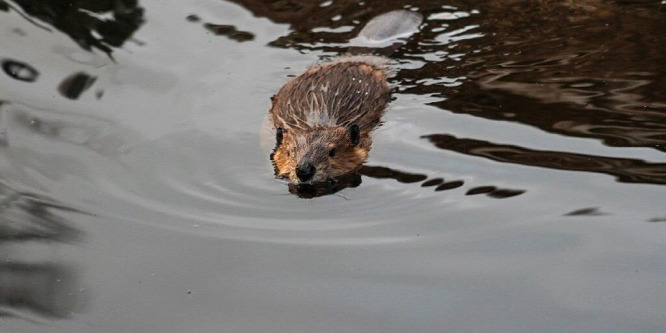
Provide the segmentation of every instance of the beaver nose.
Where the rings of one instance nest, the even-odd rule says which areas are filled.
[[[309,164],[300,165],[297,167],[296,172],[297,177],[302,181],[307,181],[313,178],[314,175],[316,171],[316,168],[312,165],[308,163]]]

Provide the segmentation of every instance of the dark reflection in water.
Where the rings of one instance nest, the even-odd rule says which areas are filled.
[[[525,190],[507,189],[499,189],[494,186],[481,186],[470,189],[466,193],[466,195],[474,195],[485,194],[492,198],[502,199],[517,196],[522,194],[526,192]]]
[[[377,179],[392,179],[402,183],[414,183],[427,179],[427,175],[409,173],[385,167],[364,165],[355,173],[349,174],[323,184],[315,185],[306,184],[298,185],[289,184],[290,193],[294,194],[302,198],[312,198],[336,193],[344,189],[357,187],[361,184],[362,180],[361,176],[365,176]]]
[[[237,30],[235,26],[231,25],[214,24],[210,23],[205,23],[204,26],[207,30],[217,35],[221,35],[226,36],[230,39],[240,42],[250,41],[254,39],[254,34],[245,31],[241,31]]]
[[[502,145],[480,140],[457,138],[453,136],[444,134],[422,136],[439,148],[469,155],[487,158],[495,161],[562,170],[581,171],[609,174],[615,176],[619,182],[636,183],[666,184],[666,163],[650,163],[635,159],[606,157],[553,151],[540,151],[509,145]]]
[[[298,185],[288,184],[290,193],[306,199],[335,194],[347,188],[353,188],[359,186],[362,182],[362,176],[378,179],[391,179],[401,183],[408,184],[422,182],[421,187],[430,187],[435,186],[434,191],[436,192],[455,189],[461,187],[465,184],[463,180],[457,180],[446,182],[441,178],[428,179],[427,175],[406,172],[387,167],[363,165],[357,172],[330,181],[326,183],[317,185],[305,184]],[[526,192],[525,190],[505,189],[498,188],[495,186],[479,186],[466,191],[466,195],[486,194],[490,198],[501,199],[508,198],[520,195]]]
[[[303,184],[295,185],[291,183],[288,186],[289,192],[301,198],[308,199],[337,193],[347,188],[353,188],[358,186],[362,183],[361,175],[357,173],[354,173],[333,179],[321,184]]]
[[[564,215],[567,216],[598,216],[607,215],[607,214],[600,211],[598,207],[589,207],[591,208],[586,208],[575,210]]]
[[[64,79],[62,83],[59,85],[58,90],[62,95],[69,99],[78,99],[81,94],[86,90],[91,87],[94,82],[96,81],[96,77],[91,76],[83,72],[79,72],[71,75]]]
[[[465,93],[452,100],[434,104],[445,108],[490,119],[519,122],[540,128],[545,131],[572,136],[597,138],[602,139],[608,146],[629,147],[650,147],[666,152],[666,112],[655,105],[651,107],[638,101],[630,101],[629,98],[638,98],[636,91],[649,82],[649,78],[633,81],[615,79],[611,82],[589,79],[583,81],[576,78],[554,79],[538,84],[512,82],[510,76],[486,77],[476,83],[468,83],[458,91]],[[525,79],[530,82],[535,79]],[[480,86],[471,87],[476,84]]]
[[[51,199],[34,194],[18,192],[0,183],[0,255],[2,259],[0,266],[0,313],[7,315],[17,315],[13,310],[27,310],[46,317],[65,318],[80,310],[83,304],[83,294],[79,291],[78,273],[72,266],[49,262],[26,262],[13,260],[12,248],[27,242],[45,242],[50,246],[55,246],[52,241],[68,242],[80,239],[82,233],[68,224],[57,212],[71,212],[75,210],[54,203]]]
[[[520,195],[526,192],[525,190],[503,189],[497,189],[487,194],[489,197],[499,199],[503,199],[512,197]]]
[[[37,77],[39,76],[39,72],[34,68],[28,64],[19,61],[8,59],[3,59],[2,62],[2,67],[4,72],[9,76],[17,80],[27,82],[32,82],[36,81]]]
[[[329,46],[336,43],[345,43],[358,34],[360,27],[374,17],[392,10],[401,9],[405,7],[403,3],[395,1],[333,1],[322,6],[324,2],[303,0],[288,0],[284,1],[262,0],[230,0],[245,7],[259,17],[265,17],[276,23],[289,24],[291,29],[290,33],[270,43],[273,46],[301,49],[320,49],[330,51],[346,51],[346,47]],[[326,27],[333,29],[355,25],[357,29],[341,32],[333,32],[329,30],[317,31],[312,29]],[[436,8],[442,5],[433,2],[422,8]],[[428,1],[414,1],[413,6],[419,6]],[[312,46],[323,41],[327,41],[319,46]]]
[[[493,186],[482,186],[480,187],[476,187],[471,189],[467,191],[466,195],[474,195],[491,193],[496,190],[497,190],[497,188]]]
[[[446,182],[440,185],[435,188],[435,191],[441,191],[453,189],[460,187],[464,185],[464,181],[460,180],[455,180],[457,181]]]
[[[435,178],[426,181],[421,184],[422,187],[427,187],[436,186],[442,184],[444,181],[444,179],[440,178]]]
[[[665,16],[657,2],[602,2],[592,1],[564,2],[548,1],[536,3],[527,1],[502,2],[493,0],[482,15],[468,19],[465,24],[477,24],[484,36],[473,43],[460,43],[455,51],[463,54],[462,63],[454,68],[445,68],[443,63],[429,62],[416,71],[420,76],[435,73],[451,76],[452,72],[469,78],[459,86],[444,92],[433,87],[417,86],[406,91],[417,93],[431,93],[448,97],[444,101],[433,103],[438,107],[457,113],[463,113],[494,120],[517,122],[538,128],[544,131],[571,136],[600,139],[608,146],[648,147],[666,151],[666,83],[666,56],[662,46],[666,44],[666,33],[663,28]],[[406,79],[413,74],[402,73]]]
[[[15,0],[11,2],[19,7],[14,9],[33,23],[43,28],[41,24],[31,19],[33,18],[45,23],[66,34],[84,49],[89,50],[96,48],[108,54],[112,52],[112,47],[121,47],[143,23],[143,9],[138,4],[138,0],[80,0],[76,1],[62,0]],[[0,0],[0,8],[6,8],[10,7],[7,2]]]

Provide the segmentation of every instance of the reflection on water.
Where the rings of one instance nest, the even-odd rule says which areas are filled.
[[[49,30],[43,23],[65,33],[80,46],[87,50],[95,48],[110,55],[112,51],[111,47],[121,47],[143,23],[143,8],[138,5],[138,0],[81,0],[73,2],[68,0],[53,0],[49,1],[31,0],[13,0],[9,2],[0,0],[0,8],[10,9],[16,11],[37,26]]]
[[[79,295],[78,284],[75,270],[67,266],[47,263],[1,263],[0,268],[0,314],[4,313],[10,316],[21,316],[12,310],[28,310],[41,316],[59,318],[69,318],[73,313],[81,310],[81,300]]]
[[[417,174],[413,174],[392,169],[386,167],[372,166],[366,165],[361,168],[360,173],[367,176],[375,178],[389,178],[394,179],[402,183],[412,183],[422,181],[428,177],[425,175]]]
[[[602,212],[596,207],[592,207],[590,208],[586,208],[575,210],[564,215],[566,216],[600,216],[605,215],[607,214]]]
[[[453,189],[460,187],[464,185],[464,181],[460,180],[453,180],[455,181],[445,182],[443,184],[439,185],[435,188],[435,191],[441,191]]]
[[[254,39],[254,35],[250,32],[242,31],[237,30],[233,25],[227,25],[219,24],[205,23],[204,26],[207,30],[217,35],[221,35],[226,36],[231,39],[240,42],[250,41]]]
[[[354,188],[360,185],[362,181],[361,175],[357,173],[351,173],[335,179],[330,179],[326,182],[319,184],[303,184],[295,185],[291,183],[288,184],[289,192],[301,198],[308,199],[328,195],[335,194],[347,188]]]
[[[36,81],[37,77],[39,76],[39,72],[31,66],[25,63],[19,61],[8,59],[2,59],[2,67],[5,73],[9,76],[17,80],[27,82],[32,82]]]
[[[493,75],[493,77],[485,77],[478,80],[479,86],[473,87],[474,83],[465,84],[461,89],[462,94],[459,98],[435,104],[442,107],[490,119],[524,123],[541,129],[545,131],[572,136],[602,139],[608,146],[627,147],[651,147],[666,152],[666,114],[658,103],[646,101],[641,91],[653,91],[651,75],[638,80],[631,81],[620,78],[603,80],[591,78],[542,78],[528,77],[518,79],[530,81],[526,83],[512,81],[518,78],[509,74]],[[539,72],[539,76],[547,75]]]
[[[87,74],[83,72],[79,72],[71,75],[64,79],[59,86],[58,91],[64,96],[69,99],[78,99],[81,94],[92,86],[96,79],[96,78]]]
[[[299,197],[308,199],[337,193],[345,189],[358,187],[362,182],[362,176],[378,179],[392,179],[400,183],[408,184],[422,182],[421,187],[430,187],[435,186],[434,191],[437,192],[455,189],[463,186],[465,182],[461,180],[446,181],[441,178],[436,178],[428,179],[428,175],[410,173],[386,167],[377,166],[364,165],[356,172],[322,184],[315,185],[305,184],[298,185],[288,184],[289,192]],[[526,190],[505,189],[494,186],[479,186],[469,189],[465,195],[470,195],[485,194],[489,197],[499,199],[514,197],[523,194]]]
[[[663,99],[666,89],[664,75],[666,67],[660,47],[666,40],[657,2],[644,3],[640,6],[633,6],[627,2],[604,3],[589,1],[561,3],[550,1],[526,11],[525,5],[536,5],[521,1],[507,3],[497,1],[490,4],[479,23],[486,35],[478,44],[467,43],[459,45],[466,54],[462,66],[453,70],[469,77],[462,85],[446,93],[447,100],[433,104],[450,111],[489,119],[516,122],[536,127],[544,131],[577,137],[596,138],[610,146],[633,147],[651,147],[666,152],[666,104]],[[422,87],[414,87],[413,92],[438,92]],[[512,20],[496,20],[497,15],[510,16]],[[437,70],[437,64],[423,66],[430,71]]]
[[[60,216],[58,212],[73,212],[74,210],[55,203],[50,199],[42,196],[26,193],[18,192],[0,182],[0,255],[4,259],[0,265],[0,313],[12,316],[20,315],[12,310],[28,310],[43,316],[61,318],[69,317],[73,312],[81,311],[82,301],[76,269],[68,265],[46,262],[31,262],[14,259],[13,247],[30,242],[70,242],[80,239],[81,233]],[[52,243],[51,247],[58,246]]]
[[[617,177],[618,181],[632,183],[666,184],[666,163],[651,163],[634,159],[604,157],[562,152],[532,150],[516,146],[496,144],[487,141],[457,138],[453,136],[444,134],[422,136],[439,148],[465,154],[487,158],[496,161],[563,170],[595,172],[609,174]]]

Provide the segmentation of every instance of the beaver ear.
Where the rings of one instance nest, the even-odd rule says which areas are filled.
[[[278,147],[281,145],[283,138],[284,129],[282,127],[278,127],[276,131],[276,147]]]
[[[348,131],[350,136],[351,141],[354,146],[358,144],[360,141],[360,131],[359,127],[355,124],[353,124],[348,127]]]

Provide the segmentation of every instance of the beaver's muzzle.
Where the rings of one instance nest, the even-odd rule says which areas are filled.
[[[309,163],[305,163],[307,164],[299,164],[296,170],[296,174],[300,181],[306,182],[312,179],[316,172],[316,168],[311,164]]]

